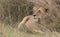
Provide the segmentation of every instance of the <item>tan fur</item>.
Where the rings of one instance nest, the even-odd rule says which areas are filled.
[[[25,18],[21,21],[23,22],[20,22],[19,26],[18,24],[18,30],[21,26],[22,25],[26,25],[27,28],[33,33],[41,32],[42,34],[42,31],[39,31],[40,27],[41,26],[37,23],[37,19],[34,19],[33,16],[28,16],[24,17]]]
[[[19,23],[18,28],[20,28],[20,25],[24,25],[29,19],[31,16],[25,16],[27,17],[23,17],[25,18]]]
[[[21,25],[26,25],[27,28],[33,33],[37,32],[41,32],[40,29],[40,25],[42,25],[38,23],[37,24],[38,20],[39,19],[34,19],[34,16],[32,16],[35,15],[37,16],[35,18],[43,18],[45,15],[45,8],[43,7],[41,7],[39,8],[32,14],[34,15],[32,15],[24,17],[22,21],[19,23],[18,27],[19,29]]]

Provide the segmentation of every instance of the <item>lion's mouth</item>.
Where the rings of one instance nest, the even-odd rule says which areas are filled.
[[[34,22],[41,24],[39,23],[41,23],[41,19],[40,18],[36,18],[34,17],[35,20],[38,20]]]

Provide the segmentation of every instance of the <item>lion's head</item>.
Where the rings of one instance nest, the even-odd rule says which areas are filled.
[[[48,8],[44,6],[37,6],[33,7],[34,14],[33,12],[34,19],[35,18],[42,18],[46,16],[48,12]]]

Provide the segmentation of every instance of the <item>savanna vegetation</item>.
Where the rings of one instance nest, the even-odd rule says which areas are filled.
[[[27,16],[27,15],[32,15],[33,14],[33,9],[32,9],[34,5],[34,3],[32,3],[33,1],[38,2],[38,1],[35,1],[35,0],[0,0],[0,37],[60,37],[60,0],[52,0],[51,2],[50,0],[47,0],[49,2],[49,6],[48,7],[50,8],[48,9],[49,15],[51,15],[51,17],[50,17],[53,20],[53,23],[52,23],[53,25],[49,27],[52,28],[53,32],[47,31],[43,33],[39,33],[39,34],[32,34],[32,33],[28,33],[28,32],[26,32],[27,29],[24,29],[25,30],[24,32],[21,32],[17,29],[18,24],[21,22],[21,21],[25,16]],[[42,0],[41,0],[42,1]],[[44,0],[43,0],[44,1]]]

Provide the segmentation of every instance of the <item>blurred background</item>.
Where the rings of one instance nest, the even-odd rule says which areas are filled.
[[[0,22],[1,20],[4,24],[5,23],[9,25],[13,25],[13,23],[15,27],[16,25],[16,23],[20,22],[23,18],[24,17],[28,15],[31,15],[33,11],[32,10],[32,3],[31,3],[27,0],[0,0]]]

